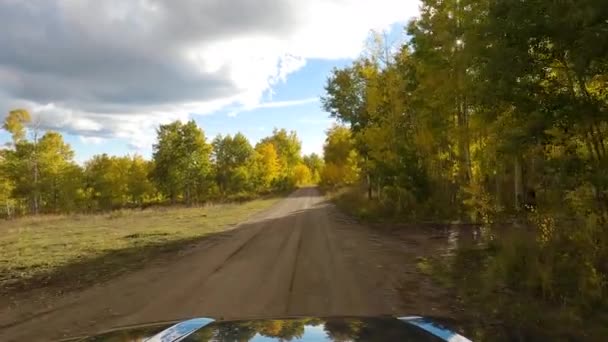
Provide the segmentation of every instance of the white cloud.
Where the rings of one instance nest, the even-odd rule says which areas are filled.
[[[258,109],[271,108],[282,108],[298,106],[314,103],[319,103],[319,97],[310,97],[312,98],[307,98],[295,100],[276,101],[264,102],[243,106],[228,113],[228,117],[236,117],[239,113]]]
[[[82,143],[86,144],[99,145],[107,141],[107,139],[96,137],[92,137],[80,136],[79,138]]]
[[[297,100],[280,101],[266,102],[261,103],[248,108],[247,109],[272,108],[280,108],[296,106],[320,102],[318,97],[311,97],[313,98],[308,98]]]
[[[19,1],[0,1],[0,19],[4,26],[0,33],[0,108],[5,113],[13,107],[27,107],[46,127],[90,138],[126,138],[137,148],[150,147],[156,125],[178,119],[186,120],[191,113],[206,114],[230,106],[246,110],[283,107],[312,103],[318,99],[272,102],[262,102],[277,84],[286,80],[288,75],[304,67],[309,59],[330,59],[353,58],[360,54],[370,29],[384,30],[396,23],[404,23],[417,13],[418,1],[394,0],[257,0],[210,1],[194,0],[171,1],[167,0],[66,0],[50,1],[23,0]]]

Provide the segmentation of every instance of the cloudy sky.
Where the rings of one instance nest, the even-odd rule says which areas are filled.
[[[29,108],[40,128],[61,131],[75,149],[80,162],[97,153],[107,152],[113,154],[141,153],[149,156],[157,125],[171,121],[193,119],[204,129],[208,137],[241,131],[254,142],[271,133],[274,126],[297,130],[303,142],[303,152],[320,152],[325,130],[332,122],[321,109],[318,99],[329,71],[336,66],[343,66],[361,53],[371,30],[383,30],[396,39],[402,34],[404,24],[417,13],[418,2],[414,0],[88,0],[0,0],[0,119],[12,108]],[[0,133],[0,143],[9,139],[5,133]]]

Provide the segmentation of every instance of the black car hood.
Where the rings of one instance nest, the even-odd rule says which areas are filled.
[[[172,342],[176,341],[187,342],[220,341],[260,342],[281,341],[393,341],[438,342],[444,341],[455,342],[465,342],[469,340],[440,324],[427,318],[413,316],[411,317],[355,317],[325,318],[293,318],[285,319],[234,321],[216,320],[209,318],[197,318],[181,321],[141,325],[107,331],[96,335],[71,339],[63,341],[92,341],[133,342],[137,341],[162,342]]]

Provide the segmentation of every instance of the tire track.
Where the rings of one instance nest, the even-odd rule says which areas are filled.
[[[285,312],[287,315],[291,310],[291,305],[292,301],[291,299],[294,292],[294,286],[296,275],[297,270],[299,269],[298,266],[300,258],[300,252],[302,248],[303,239],[301,230],[300,228],[300,232],[294,260],[291,274],[289,286],[289,290],[287,294]]]
[[[62,298],[39,302],[25,302],[16,310],[0,307],[0,341],[36,341],[68,337],[124,325],[205,316],[230,319],[241,319],[257,317],[354,315],[389,313],[379,289],[373,288],[374,280],[387,278],[382,269],[376,269],[373,243],[357,224],[351,224],[337,220],[335,210],[315,188],[299,190],[266,212],[212,240],[204,241],[178,258],[152,264],[141,270]]]

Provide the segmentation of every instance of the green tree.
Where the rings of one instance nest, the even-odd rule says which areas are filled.
[[[211,158],[212,147],[207,142],[203,131],[192,120],[185,124],[177,121],[170,124],[160,126],[157,132],[157,142],[153,147],[153,153],[154,169],[152,173],[160,191],[174,203],[180,199],[188,203],[200,202],[206,199],[211,188],[212,167]]]
[[[324,150],[325,168],[321,175],[321,180],[322,184],[329,186],[350,185],[357,181],[359,176],[359,166],[358,168],[359,159],[350,130],[343,126],[336,126],[328,130]]]
[[[13,214],[15,205],[15,201],[12,197],[14,187],[14,183],[10,178],[10,165],[7,160],[8,156],[7,150],[0,149],[0,213],[1,213],[0,217],[11,217]]]
[[[87,207],[90,209],[97,209],[108,210],[122,206],[126,203],[123,196],[123,191],[126,195],[126,171],[125,167],[127,167],[126,163],[119,161],[119,158],[109,156],[105,154],[93,156],[90,160],[85,163],[84,173],[86,194],[88,195],[88,203]]]
[[[301,143],[299,140],[295,131],[288,132],[284,129],[277,129],[275,128],[272,135],[261,140],[259,144],[272,143],[278,155],[280,166],[280,170],[279,172],[284,178],[290,175],[296,165],[301,162]]]
[[[11,134],[13,141],[15,145],[25,138],[26,132],[25,126],[31,121],[31,117],[29,112],[24,109],[17,109],[9,112],[3,124],[4,129]]]
[[[253,155],[253,148],[246,137],[242,133],[237,133],[233,138],[229,135],[223,137],[220,135],[215,138],[213,142],[213,157],[215,164],[216,179],[221,192],[235,193],[246,190],[248,186],[248,174],[246,166],[250,161]]]
[[[389,56],[386,48],[377,48],[347,67],[334,70],[329,77],[323,102],[324,108],[348,127],[370,193],[376,192],[375,203],[360,202],[363,207],[383,209],[377,215],[391,213],[432,220],[457,219],[488,223],[506,218],[526,223],[535,233],[492,244],[490,251],[464,251],[454,259],[457,275],[467,274],[461,288],[477,288],[472,298],[489,305],[475,308],[491,319],[510,323],[520,339],[554,339],[561,334],[552,330],[548,335],[529,323],[544,320],[535,313],[555,312],[550,326],[568,327],[570,336],[572,331],[585,331],[579,317],[605,317],[606,302],[598,299],[608,291],[606,284],[608,250],[603,247],[608,226],[608,185],[606,149],[608,130],[608,59],[607,8],[596,0],[555,2],[538,0],[516,2],[504,0],[423,0],[419,17],[408,25],[409,41]],[[344,148],[339,148],[330,130],[325,152],[324,184],[343,185]],[[491,298],[496,293],[508,293],[502,301]]]
[[[324,160],[315,153],[311,153],[310,155],[305,155],[303,158],[303,163],[307,166],[311,173],[311,179],[310,179],[312,183],[318,183],[320,180],[320,175],[324,167]]]
[[[127,187],[128,191],[128,195],[130,198],[130,202],[136,205],[141,205],[148,200],[149,200],[154,196],[155,188],[151,181],[149,176],[151,172],[152,168],[151,162],[147,161],[142,157],[138,155],[135,155],[130,158],[130,166],[128,170]]]
[[[71,211],[76,209],[77,192],[81,185],[82,173],[80,168],[73,162],[74,153],[69,144],[65,143],[61,134],[54,132],[47,132],[42,136],[37,145],[39,175],[38,177],[41,206],[46,211],[52,212]]]

